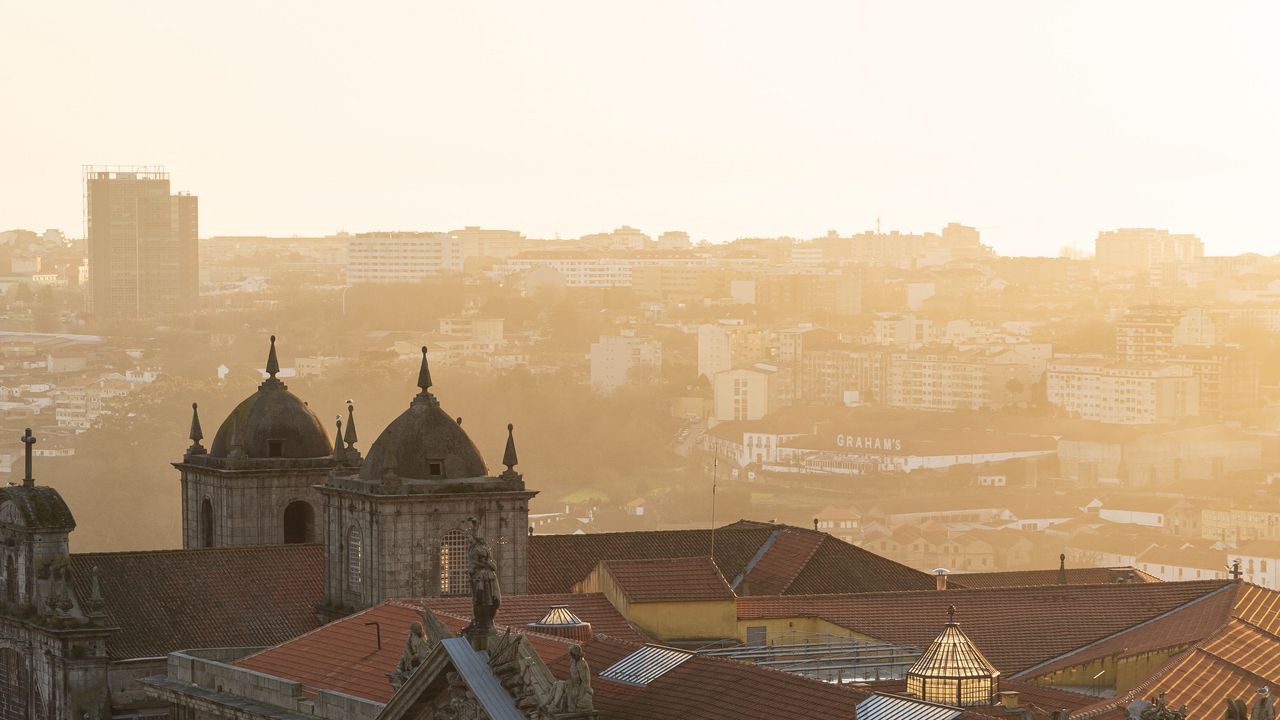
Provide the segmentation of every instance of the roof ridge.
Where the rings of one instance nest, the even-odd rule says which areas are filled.
[[[192,553],[237,552],[269,548],[316,547],[323,548],[323,543],[282,543],[280,544],[263,544],[202,548],[172,548],[111,551],[75,552],[68,554],[72,558],[105,557],[120,557],[134,555],[159,555],[163,554]]]
[[[1162,588],[1201,584],[1215,584],[1222,586],[1231,584],[1231,580],[1192,580],[1186,581],[1147,583],[1105,583],[1057,585],[996,586],[986,587],[950,587],[944,592],[953,594],[972,593],[996,593],[1017,590],[1054,588],[1063,591],[1071,592],[1080,589],[1104,587],[1111,588]],[[908,594],[935,593],[939,591],[926,589],[915,589],[911,590],[885,590],[865,592],[818,593],[787,595],[742,596],[741,600],[748,600],[786,597],[786,599],[799,601],[808,598],[823,598],[897,596]],[[1209,594],[1221,590],[1223,587],[1214,587],[1204,591]],[[928,575],[916,569],[915,572]]]
[[[769,536],[764,540],[750,560],[744,566],[730,584],[731,590],[736,591],[739,586],[749,573],[777,540],[781,533],[781,528],[771,532]]]
[[[1013,674],[1009,676],[1016,679],[1028,677],[1031,672],[1059,661],[1088,648],[1149,625],[1215,596],[1233,587],[1235,583],[1228,583],[1227,585],[1199,596],[1191,600],[1145,620],[1066,652],[1056,657],[1051,658]],[[1173,583],[1148,583],[1133,585],[1138,586],[1152,585],[1156,586],[1169,585]]]
[[[790,577],[782,589],[781,594],[785,594],[788,589],[793,585],[808,566],[810,562],[819,550],[829,541],[838,541],[824,533],[822,537],[813,546],[805,556],[804,561],[800,564],[797,572]],[[851,544],[850,547],[858,547]]]

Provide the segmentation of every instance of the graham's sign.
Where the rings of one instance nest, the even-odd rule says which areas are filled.
[[[838,434],[835,439],[838,447],[859,450],[889,450],[900,451],[902,447],[902,442],[900,438],[859,435]]]

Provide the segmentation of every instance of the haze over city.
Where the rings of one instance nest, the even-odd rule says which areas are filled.
[[[0,3],[0,560],[0,720],[1275,720],[1280,659],[1280,241],[1274,221],[1279,13],[1269,4],[981,2],[331,3]]]
[[[206,235],[314,235],[374,229],[420,230],[475,225],[518,228],[532,237],[572,237],[625,223],[655,230],[675,226],[714,243],[745,236],[852,234],[876,225],[920,232],[955,220],[981,228],[988,243],[1005,255],[1055,255],[1064,244],[1088,248],[1098,228],[1152,226],[1199,234],[1213,254],[1268,252],[1280,241],[1272,214],[1280,101],[1271,91],[1280,56],[1272,37],[1278,10],[1270,3],[803,3],[783,9],[771,3],[382,3],[358,11],[339,3],[225,3],[201,8],[152,1],[122,4],[0,3],[0,83],[10,109],[0,117],[0,156],[11,182],[0,195],[0,225],[78,228],[82,211],[74,190],[83,164],[163,164],[182,171],[181,186],[200,192]]]

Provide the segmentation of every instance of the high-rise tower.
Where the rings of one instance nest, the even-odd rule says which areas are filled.
[[[198,287],[198,205],[196,197],[188,194],[171,194],[169,176],[163,169],[154,167],[110,168],[87,166],[84,170],[85,194],[85,228],[89,257],[89,311],[101,318],[137,319],[160,313],[190,312],[197,309]]]

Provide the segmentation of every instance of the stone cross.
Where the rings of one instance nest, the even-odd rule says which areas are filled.
[[[38,441],[32,433],[31,428],[26,428],[24,434],[21,439],[25,446],[25,476],[23,482],[24,486],[30,486],[34,485],[34,479],[32,474],[33,466],[33,445]]]

